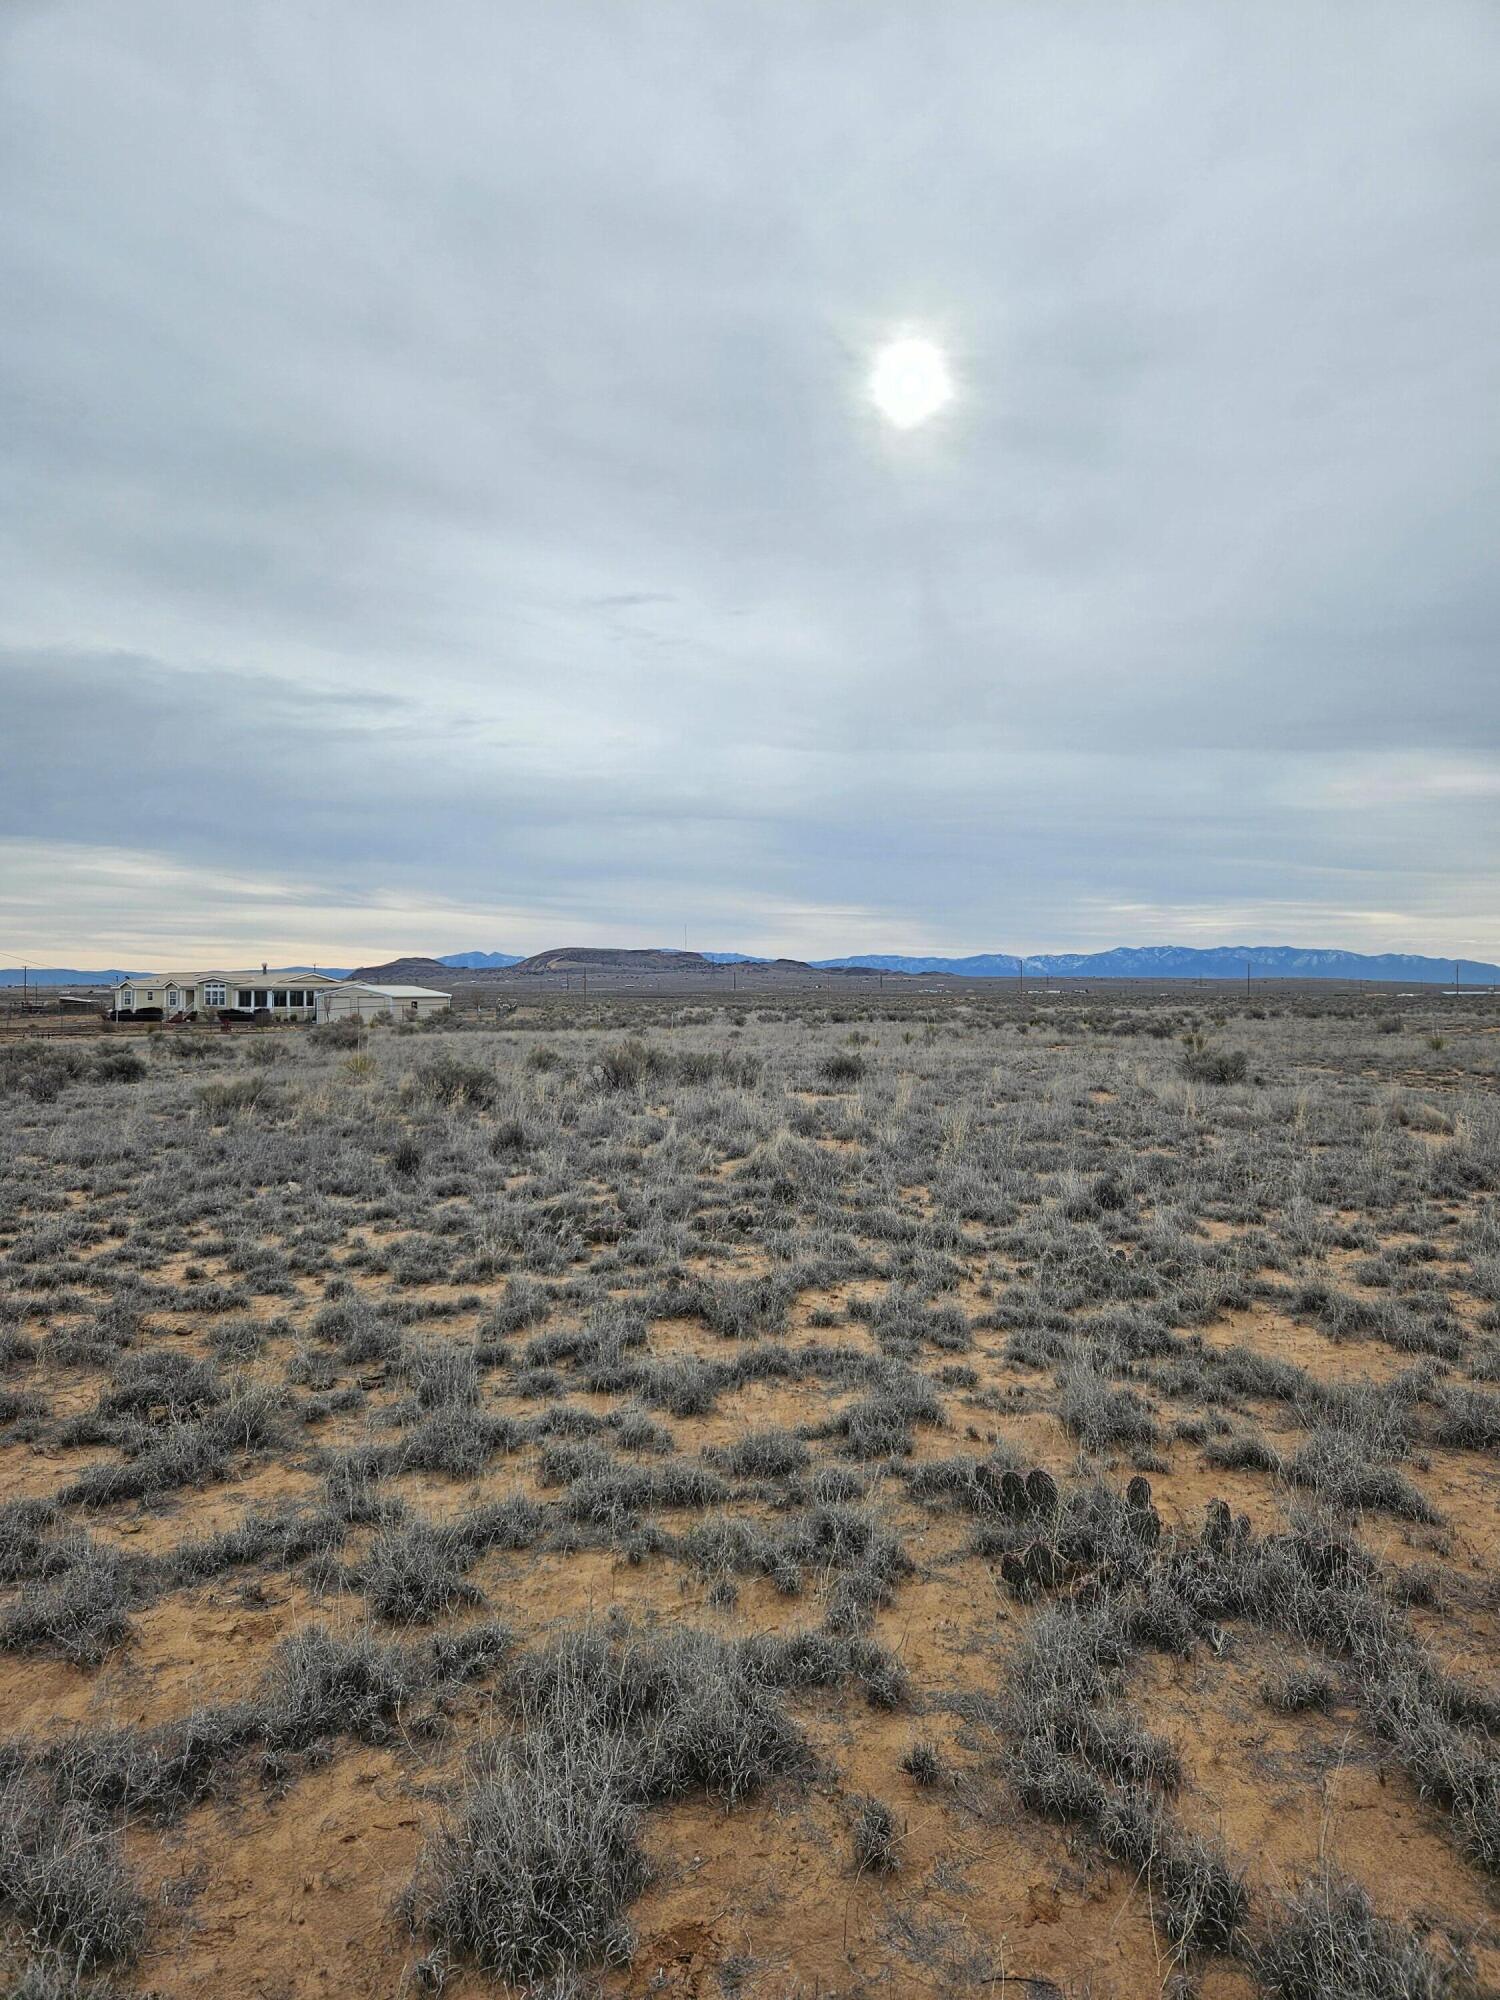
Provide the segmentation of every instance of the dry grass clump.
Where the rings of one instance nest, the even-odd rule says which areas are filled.
[[[661,1640],[616,1642],[599,1633],[574,1634],[512,1664],[506,1689],[517,1732],[486,1743],[474,1753],[459,1808],[429,1845],[407,1902],[413,1924],[441,1945],[508,1979],[531,1980],[585,1966],[620,1963],[631,1953],[625,1911],[650,1880],[639,1838],[641,1810],[699,1789],[731,1805],[769,1780],[804,1773],[811,1761],[803,1740],[739,1652],[698,1632],[683,1631]]]

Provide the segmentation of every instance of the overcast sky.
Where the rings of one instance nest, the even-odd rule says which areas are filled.
[[[1486,4],[1028,4],[1028,0],[598,0],[5,0],[0,9],[0,964],[373,959],[396,951],[647,942],[804,953],[1284,941],[1496,955],[1500,940],[1500,9]],[[867,394],[873,355],[904,331],[943,345],[956,395],[927,426],[896,431]]]

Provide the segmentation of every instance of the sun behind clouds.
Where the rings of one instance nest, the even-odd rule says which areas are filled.
[[[952,399],[954,388],[947,358],[940,346],[924,337],[906,336],[892,340],[877,353],[869,379],[869,394],[886,419],[899,429],[912,429],[931,418]]]

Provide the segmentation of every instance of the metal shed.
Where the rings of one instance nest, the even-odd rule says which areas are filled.
[[[368,1019],[386,1012],[395,1019],[419,1019],[448,1010],[451,1005],[451,994],[418,986],[400,985],[380,985],[349,980],[324,990],[317,995],[317,1020],[324,1022],[350,1017]]]

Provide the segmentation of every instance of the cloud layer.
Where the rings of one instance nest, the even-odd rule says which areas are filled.
[[[1495,698],[1500,367],[1500,19],[1486,6],[1025,8],[515,0],[515,4],[23,4],[0,23],[0,959],[155,958],[195,944],[281,958],[643,939],[787,950],[1094,947],[1128,939],[1267,938],[1492,954],[1500,919],[1500,703]],[[902,330],[946,345],[958,393],[923,430],[884,427],[864,391],[872,353]]]

